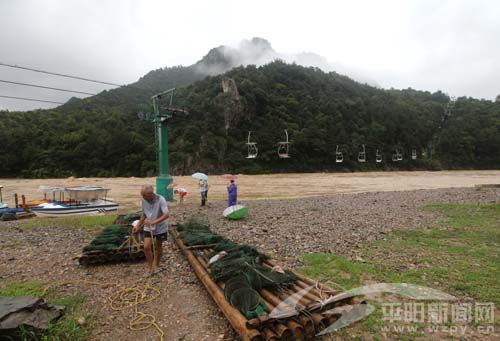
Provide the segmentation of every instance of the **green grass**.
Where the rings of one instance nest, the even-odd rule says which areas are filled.
[[[0,248],[5,248],[14,247],[19,245],[23,243],[22,242],[21,240],[15,240],[11,241],[5,242],[0,242]]]
[[[354,261],[330,254],[320,253],[304,254],[302,260],[304,265],[300,272],[307,276],[329,284],[333,288],[348,290],[368,283],[379,282],[387,282],[410,283],[434,288],[461,298],[471,298],[478,302],[492,302],[498,307],[500,303],[500,204],[492,205],[435,205],[423,207],[422,211],[431,211],[443,213],[446,217],[440,221],[436,221],[430,229],[400,229],[392,232],[383,240],[370,243],[359,250],[359,255],[363,261]],[[361,328],[366,332],[380,331],[381,320],[374,313],[361,322]]]
[[[21,296],[25,295],[32,296],[36,296],[41,297],[45,292],[43,283],[39,281],[30,281],[28,282],[9,282],[5,283],[0,286],[0,296]]]
[[[68,227],[90,229],[97,229],[110,224],[116,219],[116,215],[97,215],[93,216],[79,216],[57,217],[38,217],[23,221],[20,222],[20,228],[24,230],[32,229],[38,227]]]
[[[368,279],[391,282],[405,282],[437,288],[454,295],[471,297],[479,301],[500,303],[500,205],[435,205],[423,207],[423,210],[438,211],[446,214],[447,218],[438,222],[430,229],[403,229],[394,231],[384,240],[372,243],[361,249],[360,255],[365,262],[350,261],[331,254],[307,254],[303,256],[304,267],[302,271],[305,275],[324,280],[329,280],[348,289],[361,285]]]
[[[93,326],[92,315],[84,313],[80,310],[81,305],[85,302],[85,298],[82,294],[77,294],[69,296],[60,296],[56,288],[45,290],[46,285],[39,281],[31,281],[27,282],[8,282],[0,284],[0,296],[17,296],[28,295],[42,297],[51,304],[60,305],[65,306],[65,313],[62,318],[49,326],[46,332],[40,340],[46,341],[67,340],[83,341],[90,338]],[[23,330],[21,336],[21,340],[38,340],[39,338],[31,332]]]

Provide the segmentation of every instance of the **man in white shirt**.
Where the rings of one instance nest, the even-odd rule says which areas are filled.
[[[151,275],[152,274],[158,273],[160,261],[162,254],[162,242],[168,239],[168,224],[167,220],[169,216],[167,203],[163,196],[155,194],[152,185],[146,185],[141,188],[142,204],[142,214],[138,224],[133,229],[132,233],[137,233],[142,226],[144,226],[144,230],[143,234],[144,240],[144,251],[148,264]]]
[[[208,196],[208,190],[209,186],[208,184],[208,180],[200,180],[199,184],[201,197],[201,206],[205,206],[206,201]]]

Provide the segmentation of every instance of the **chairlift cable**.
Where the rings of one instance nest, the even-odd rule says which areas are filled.
[[[0,95],[1,98],[5,98],[12,99],[28,101],[40,102],[56,104],[65,104],[61,102],[52,101],[37,99],[21,97],[12,96]]]
[[[81,91],[65,89],[52,87],[27,83],[18,82],[5,80],[0,80],[0,82],[5,83],[18,85],[32,87],[40,88],[58,91],[76,93],[88,95],[96,95],[96,93],[90,93]]]

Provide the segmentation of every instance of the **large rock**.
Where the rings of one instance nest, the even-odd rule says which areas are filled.
[[[54,321],[61,317],[63,313],[64,307],[58,306],[52,306],[46,303],[43,299],[31,296],[16,296],[12,297],[0,297],[0,336],[18,336],[22,329],[28,331],[37,333],[46,330],[50,322]]]

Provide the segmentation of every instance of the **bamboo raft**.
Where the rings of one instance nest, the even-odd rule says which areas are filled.
[[[233,327],[243,340],[255,341],[260,340],[300,340],[312,338],[322,330],[336,321],[340,315],[328,311],[335,307],[352,305],[358,303],[352,298],[342,299],[341,293],[311,279],[294,272],[298,279],[289,289],[278,292],[272,292],[266,289],[261,289],[259,293],[261,301],[266,304],[266,312],[259,317],[249,320],[226,300],[224,293],[225,283],[222,281],[215,283],[210,276],[210,270],[208,264],[208,255],[213,251],[210,245],[206,246],[186,246],[175,229],[171,228],[170,233],[177,245],[183,252],[195,273],[224,314]],[[272,317],[270,313],[287,298],[295,294],[299,300],[291,312],[285,317]],[[273,260],[266,260],[263,264],[271,269],[278,264]],[[301,290],[314,287],[304,295],[298,294]],[[325,300],[329,298],[340,298],[335,300]]]
[[[109,263],[122,262],[133,262],[142,260],[145,258],[144,253],[142,249],[138,252],[125,249],[115,250],[97,250],[85,252],[80,255],[77,258],[80,265],[92,265]]]

